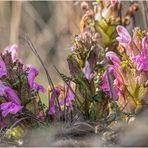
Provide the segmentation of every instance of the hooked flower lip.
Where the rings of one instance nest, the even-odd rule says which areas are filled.
[[[131,37],[127,30],[125,29],[127,28],[122,27],[124,26],[118,25],[116,29],[119,36],[115,39],[121,43],[123,43],[129,45],[131,42]]]
[[[28,65],[28,81],[31,88],[33,88],[34,82],[34,81],[36,77],[39,73],[39,71],[34,67],[30,65]]]
[[[61,91],[60,88],[59,89],[58,87],[54,89],[51,96],[50,101],[50,105],[48,114],[50,115],[54,115],[56,112],[56,106],[55,101],[56,97],[59,97]]]
[[[2,116],[5,117],[10,113],[15,114],[20,111],[23,107],[12,102],[5,102],[7,103],[2,103],[0,106],[0,110],[2,110]]]
[[[115,66],[120,67],[121,65],[121,61],[117,55],[115,55],[117,54],[111,51],[110,51],[106,53],[106,57],[107,59],[112,61],[112,62]]]
[[[41,85],[37,84],[39,83],[34,82],[36,77],[38,76],[39,72],[36,68],[30,65],[28,65],[28,82],[31,89],[35,90],[39,90],[43,93],[47,92],[46,91],[45,88]]]
[[[10,87],[9,86],[5,86],[3,82],[0,80],[0,96],[4,96],[8,97],[9,100],[18,105],[22,104],[21,103],[20,100],[17,95],[15,91],[16,90],[14,90]]]

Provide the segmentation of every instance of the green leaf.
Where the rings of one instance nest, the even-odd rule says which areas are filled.
[[[101,91],[98,91],[97,95],[94,96],[94,100],[97,102],[102,102],[104,97],[105,97],[105,96],[104,92],[100,90]]]

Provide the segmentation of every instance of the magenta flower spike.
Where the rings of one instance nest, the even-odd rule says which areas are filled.
[[[7,75],[7,71],[6,66],[3,60],[0,60],[0,78]]]
[[[114,65],[115,66],[119,68],[121,65],[121,61],[117,55],[115,55],[117,54],[111,51],[110,51],[106,53],[106,57],[109,61],[110,59]]]
[[[85,67],[83,68],[83,72],[87,80],[91,81],[95,76],[95,74],[91,71],[89,62],[87,60],[85,63]]]
[[[39,73],[39,71],[34,67],[30,65],[28,67],[28,82],[31,89],[35,90],[39,90],[43,93],[47,92],[46,91],[44,87],[40,85],[35,82],[34,83],[35,79]]]
[[[126,29],[127,28],[122,27],[124,26],[118,25],[116,29],[119,36],[116,38],[119,42],[125,44],[129,45],[131,41],[131,36],[130,35]]]
[[[2,110],[2,116],[5,117],[10,113],[15,114],[21,110],[22,108],[22,106],[18,105],[14,104],[16,103],[10,102],[5,102],[7,103],[2,103],[0,106],[0,110]]]
[[[5,48],[3,52],[3,55],[7,53],[7,52],[10,53],[11,53],[11,57],[13,62],[16,60],[18,51],[18,46],[15,44],[11,45],[10,45]]]
[[[55,88],[55,89],[52,93],[50,100],[50,105],[48,114],[50,115],[54,115],[56,112],[56,107],[55,100],[57,96],[57,99],[60,95],[60,91],[61,92],[60,88]]]

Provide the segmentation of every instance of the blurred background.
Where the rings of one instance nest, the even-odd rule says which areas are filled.
[[[28,64],[30,63],[38,68],[40,72],[38,79],[39,82],[46,87],[49,86],[43,69],[38,59],[34,55],[23,40],[21,39],[27,34],[33,43],[47,68],[49,72],[54,83],[60,82],[60,79],[54,70],[53,65],[54,65],[63,73],[68,73],[68,69],[66,59],[67,56],[70,51],[70,47],[72,44],[72,37],[77,34],[79,34],[79,23],[82,16],[83,15],[80,8],[80,2],[64,1],[4,1],[0,1],[0,51],[9,44],[15,43],[19,45],[19,54],[23,59],[24,63]],[[140,11],[136,13],[136,18],[135,16],[137,26],[141,26],[142,29],[146,29],[146,23],[144,17],[148,16],[146,13],[147,7],[147,2],[143,2],[139,1],[140,7],[141,7]],[[125,8],[126,9],[130,2],[131,1],[123,1],[124,5],[123,12]]]

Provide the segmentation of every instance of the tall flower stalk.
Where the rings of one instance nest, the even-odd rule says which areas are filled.
[[[7,128],[11,126],[11,123],[16,122],[21,114],[26,114],[26,111],[31,114],[38,118],[38,114],[40,114],[40,111],[43,111],[43,107],[39,105],[40,99],[37,99],[39,95],[39,91],[45,93],[45,89],[40,85],[35,82],[34,83],[35,78],[38,74],[39,73],[37,69],[31,66],[28,66],[30,67],[24,65],[22,59],[21,59],[17,57],[18,51],[18,46],[14,44],[14,45],[7,46],[1,54],[0,61],[0,108],[0,112],[4,127],[8,127]],[[11,120],[11,115],[16,116],[12,119]]]

